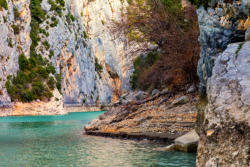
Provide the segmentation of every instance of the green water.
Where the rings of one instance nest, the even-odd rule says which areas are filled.
[[[69,167],[135,167],[158,167],[162,166],[171,167],[190,167],[195,166],[195,154],[190,153],[172,152],[162,152],[156,151],[154,149],[164,145],[157,143],[153,143],[146,140],[142,141],[136,141],[115,139],[100,137],[87,136],[83,134],[83,126],[89,121],[93,119],[103,112],[89,112],[87,113],[73,113],[63,116],[38,116],[16,117],[4,117],[0,118],[0,167],[52,167],[56,166]]]

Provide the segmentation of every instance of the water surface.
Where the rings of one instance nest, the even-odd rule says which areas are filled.
[[[83,134],[83,127],[86,123],[95,118],[104,112],[87,112],[83,113],[72,113],[62,116],[36,116],[14,117],[0,117],[0,167],[46,167],[44,166],[52,167],[56,166],[65,167],[132,167],[191,167],[195,166],[195,154],[190,153],[172,152],[163,152],[155,151],[155,147],[165,146],[159,143],[153,143],[146,140],[140,141],[125,140],[88,136]]]

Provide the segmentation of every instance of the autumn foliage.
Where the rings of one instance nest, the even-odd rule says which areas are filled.
[[[186,87],[187,85],[198,82],[198,78],[196,72],[199,55],[200,52],[198,40],[199,32],[197,17],[195,7],[188,5],[187,7],[183,8],[180,0],[131,0],[128,8],[127,9],[127,13],[120,22],[115,24],[114,32],[121,32],[121,31],[129,37],[130,42],[139,42],[141,47],[131,51],[132,54],[144,53],[144,56],[138,57],[135,61],[135,71],[131,79],[131,84],[134,89],[151,90],[155,88],[162,89],[166,87],[169,87],[175,90],[180,90]],[[152,60],[152,55],[154,56]]]

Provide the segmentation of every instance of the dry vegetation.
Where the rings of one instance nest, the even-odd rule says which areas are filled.
[[[182,90],[187,85],[198,82],[198,78],[196,74],[197,62],[198,62],[200,49],[197,39],[198,39],[199,31],[197,18],[194,6],[189,6],[185,8],[182,8],[180,0],[129,0],[129,5],[127,9],[127,13],[119,23],[115,23],[113,31],[118,33],[122,32],[129,37],[130,42],[140,42],[142,47],[132,51],[132,54],[147,53],[146,55],[137,58],[134,63],[135,71],[131,79],[131,85],[134,89],[151,90],[155,88],[161,89],[169,87],[175,90]]]

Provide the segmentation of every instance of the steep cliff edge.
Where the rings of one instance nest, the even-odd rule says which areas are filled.
[[[206,96],[206,88],[207,80],[211,77],[213,68],[214,62],[220,53],[226,49],[228,44],[236,42],[240,42],[245,40],[245,32],[250,25],[250,20],[249,13],[250,3],[248,0],[230,1],[212,0],[208,5],[206,9],[203,5],[197,9],[197,13],[199,22],[200,35],[198,40],[199,40],[201,47],[200,59],[198,65],[198,69],[197,69],[200,80],[200,93],[202,96]]]
[[[21,101],[12,98],[12,102],[5,85],[9,75],[15,76],[20,72],[19,63],[19,56],[23,53],[27,58],[41,56],[44,61],[50,63],[55,67],[56,73],[61,79],[61,85],[56,85],[61,94],[51,90],[53,97],[37,106],[54,106],[49,104],[53,102],[56,107],[60,101],[60,107],[50,108],[51,114],[60,113],[64,113],[63,108],[63,104],[96,105],[107,104],[117,100],[121,93],[129,91],[129,80],[132,70],[131,58],[126,53],[129,48],[126,38],[120,36],[116,39],[110,30],[109,26],[114,21],[121,17],[122,9],[126,7],[126,3],[122,3],[122,1],[105,0],[91,1],[86,0],[82,1],[68,0],[64,1],[42,0],[20,0],[15,2],[4,0],[6,5],[0,7],[0,34],[1,38],[0,45],[0,102],[2,115],[10,114],[13,110],[13,104],[15,110],[18,108],[13,101]],[[28,82],[24,89],[33,91]],[[51,78],[57,79],[57,75],[48,74]],[[28,94],[23,95],[19,92],[21,99]],[[28,103],[23,106],[31,107],[35,104],[28,105]],[[42,107],[39,111],[47,108]],[[33,24],[38,22],[39,25]]]
[[[197,119],[197,130],[200,135],[197,157],[197,166],[201,167],[224,166],[249,166],[249,123],[250,118],[249,91],[250,84],[249,75],[249,68],[250,42],[246,42],[248,39],[250,24],[250,0],[243,0],[241,1],[211,1],[207,9],[200,7],[197,11],[199,19],[200,33],[199,42],[201,43],[202,49],[198,66],[198,74],[200,78],[200,92],[203,98],[207,96],[202,108],[198,108],[199,110]],[[206,101],[208,102],[206,107]]]
[[[216,59],[212,77],[208,81],[208,86],[207,90],[208,94],[208,104],[206,108],[200,136],[201,138],[199,143],[197,159],[197,166],[249,166],[249,157],[250,119],[250,82],[249,78],[250,64],[250,42],[246,42],[242,44],[238,43],[229,45],[227,49]]]

